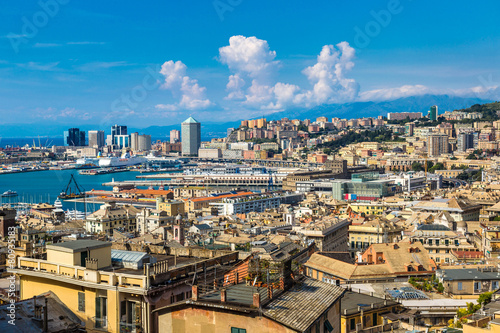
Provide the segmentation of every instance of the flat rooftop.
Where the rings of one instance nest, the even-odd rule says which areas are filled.
[[[76,240],[72,241],[68,241],[47,245],[46,248],[49,249],[72,253],[77,252],[81,252],[85,250],[89,250],[107,247],[109,247],[113,244],[111,242],[107,242],[95,240]]]
[[[227,287],[226,292],[226,302],[230,303],[239,304],[247,306],[251,306],[253,303],[253,293],[259,293],[261,298],[261,303],[265,303],[268,299],[267,294],[267,288],[256,287],[248,286],[244,284],[240,284]],[[198,299],[208,301],[220,302],[221,298],[220,291],[218,291],[208,294],[201,295]]]
[[[352,311],[358,312],[358,307],[360,306],[365,309],[373,304],[379,304],[383,303],[385,299],[383,298],[372,296],[366,294],[350,291],[346,291],[341,301],[341,313],[343,314],[346,309],[348,314],[354,312]],[[391,300],[387,300],[387,306],[391,306],[399,304],[396,302]]]

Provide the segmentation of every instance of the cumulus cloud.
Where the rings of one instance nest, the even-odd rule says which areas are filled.
[[[312,90],[302,89],[296,85],[287,83],[277,82],[273,80],[280,63],[276,59],[276,52],[270,49],[268,42],[254,37],[234,36],[229,39],[229,45],[219,49],[219,59],[221,63],[226,64],[233,74],[229,78],[226,88],[228,94],[225,99],[230,100],[239,100],[248,106],[264,109],[281,109],[291,105],[298,106],[312,106],[325,103],[337,103],[351,101],[357,97],[359,86],[353,79],[347,78],[346,74],[353,68],[354,49],[346,42],[342,42],[336,45],[325,45],[318,56],[316,64],[304,69],[302,73],[306,75],[312,86]],[[249,86],[245,82],[252,82]]]
[[[377,89],[364,92],[360,93],[359,98],[360,101],[376,101],[393,100],[406,97],[423,95],[433,93],[433,92],[429,87],[422,85],[404,85],[400,87],[390,88]]]
[[[224,98],[227,100],[239,100],[250,106],[259,107],[264,103],[268,103],[272,97],[272,88],[271,80],[279,65],[279,62],[274,60],[277,52],[270,50],[268,42],[255,37],[233,36],[229,40],[229,45],[219,48],[219,61],[227,66],[234,74],[230,76],[226,88],[228,95]],[[251,85],[245,90],[246,82],[251,82]]]
[[[244,98],[244,95],[243,88],[245,84],[245,81],[241,78],[239,74],[234,74],[236,75],[231,75],[229,76],[229,80],[226,86],[226,90],[228,91],[228,95],[224,98],[226,99],[231,100],[240,100]]]
[[[161,104],[157,105],[157,108],[168,110],[186,109],[193,110],[203,109],[212,105],[211,101],[205,97],[206,93],[206,88],[199,85],[197,80],[193,79],[186,75],[187,66],[180,61],[173,61],[171,60],[164,63],[161,68],[160,73],[166,78],[160,88],[171,91],[174,97],[179,98],[179,103],[169,105]]]
[[[303,104],[307,106],[317,105],[327,103],[339,103],[352,101],[357,97],[359,90],[359,86],[354,79],[347,78],[346,75],[354,66],[355,50],[346,42],[342,42],[335,45],[325,45],[318,56],[316,64],[303,70],[303,74],[306,75],[309,81],[313,86],[312,90],[306,91],[297,95],[294,101],[298,104]]]
[[[229,40],[229,45],[219,48],[219,58],[222,64],[226,64],[232,72],[243,73],[254,79],[261,79],[271,73],[280,62],[274,61],[277,52],[271,51],[267,42],[267,41],[259,39],[255,37],[233,36]]]

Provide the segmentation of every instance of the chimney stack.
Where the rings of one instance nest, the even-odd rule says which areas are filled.
[[[269,284],[267,288],[268,296],[269,299],[273,299],[273,285],[271,284]]]
[[[253,306],[257,308],[260,308],[261,304],[260,295],[260,293],[254,293],[253,296]]]
[[[192,300],[194,301],[198,301],[198,287],[197,285],[193,285],[192,288]]]
[[[221,292],[221,303],[226,303],[227,301],[227,294],[226,289],[221,289],[220,294]]]
[[[43,322],[44,332],[49,332],[48,329],[48,299],[46,295],[45,297],[44,315]]]

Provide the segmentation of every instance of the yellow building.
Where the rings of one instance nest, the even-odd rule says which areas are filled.
[[[387,211],[387,206],[381,203],[366,203],[360,202],[358,203],[351,203],[350,202],[349,207],[351,207],[352,211],[358,213],[363,213],[366,215],[381,215],[386,209]]]
[[[7,271],[18,276],[21,300],[29,299],[41,293],[51,291],[73,312],[84,322],[88,331],[119,332],[158,332],[151,329],[153,320],[152,312],[155,307],[162,307],[177,301],[191,297],[191,288],[185,281],[193,279],[188,274],[204,266],[211,268],[216,264],[226,265],[238,261],[238,252],[201,250],[195,253],[189,249],[178,249],[180,256],[162,256],[159,262],[155,257],[142,252],[111,250],[111,243],[93,240],[78,240],[47,245],[47,260],[24,257],[18,257],[16,267]],[[183,261],[189,263],[178,266],[172,265]],[[208,259],[195,259],[202,256]]]
[[[114,202],[110,202],[101,206],[100,209],[87,216],[85,227],[88,233],[104,233],[112,236],[114,229],[120,229],[129,232],[135,232],[136,228],[136,216],[140,210],[131,205],[118,205]]]
[[[168,216],[171,216],[184,215],[185,211],[184,206],[185,208],[185,204],[183,201],[177,200],[166,200],[163,198],[157,198],[156,203],[156,209],[162,211],[166,211]]]
[[[389,300],[351,291],[347,291],[342,298],[341,307],[341,333],[355,332],[383,324],[383,320],[382,315],[389,313],[398,313],[401,309],[399,303]]]
[[[392,222],[388,221],[382,221],[376,218],[375,220],[367,221],[363,223],[352,223],[349,227],[349,244],[351,250],[363,250],[368,248],[372,244],[394,242],[399,242],[402,238],[402,232],[404,228],[396,225]]]

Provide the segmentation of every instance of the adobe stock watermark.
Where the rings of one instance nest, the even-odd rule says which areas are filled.
[[[21,33],[15,33],[11,32],[7,35],[12,47],[17,54],[19,51],[19,47],[23,44],[27,44],[39,34],[39,30],[47,26],[51,18],[54,18],[59,12],[60,6],[68,4],[71,0],[38,0],[38,5],[41,9],[33,14],[30,18],[23,16],[21,20],[22,22]]]
[[[242,0],[214,0],[213,2],[213,6],[216,12],[219,17],[220,21],[224,21],[224,16],[227,11],[231,12],[244,1]]]
[[[367,22],[364,27],[355,26],[354,29],[355,33],[354,40],[355,47],[358,49],[362,49],[367,47],[370,43],[372,39],[377,37],[382,31],[382,29],[388,27],[391,22],[394,15],[398,15],[402,12],[404,8],[402,5],[400,0],[389,0],[386,9],[378,10],[380,11],[371,10],[370,14],[373,18],[373,20]],[[406,0],[411,1],[413,0]]]
[[[13,272],[7,279],[9,282],[9,286],[7,290],[8,295],[7,316],[9,318],[8,323],[15,326],[16,316],[16,305],[15,307],[16,299],[16,278]],[[16,260],[15,249],[15,237],[15,227],[10,226],[12,227],[8,227],[8,252],[6,261],[7,265],[10,269],[15,269],[16,265],[15,258]]]
[[[111,111],[114,113],[118,113],[137,108],[138,105],[146,100],[150,92],[159,88],[164,77],[160,74],[161,67],[160,65],[156,65],[156,68],[148,67],[146,69],[146,74],[143,78],[141,83],[135,86],[127,93],[122,95],[111,103]]]
[[[483,98],[488,97],[484,95],[489,92],[493,92],[490,90],[495,90],[499,89],[500,85],[500,82],[499,82],[495,80],[494,81],[493,74],[489,73],[487,77],[482,76],[482,75],[478,76],[478,79],[484,89],[485,90],[475,90],[474,92],[477,98]],[[496,99],[492,96],[488,96],[492,98],[490,99]]]

